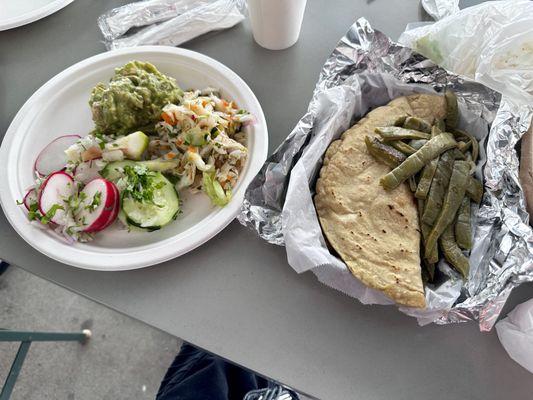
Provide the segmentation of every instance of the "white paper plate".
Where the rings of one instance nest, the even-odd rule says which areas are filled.
[[[177,257],[197,247],[217,234],[234,219],[240,208],[246,187],[265,161],[268,149],[268,136],[266,123],[260,104],[251,90],[241,78],[222,64],[206,56],[184,49],[160,46],[146,46],[107,52],[82,61],[60,73],[45,84],[23,105],[8,129],[0,148],[0,201],[3,211],[14,228],[25,241],[44,254],[61,262],[82,268],[111,271],[133,269],[155,264]],[[96,235],[96,240],[89,243],[68,244],[57,234],[49,229],[39,229],[28,222],[24,208],[16,205],[16,201],[21,199],[27,187],[33,184],[32,164],[41,149],[54,138],[65,134],[74,133],[86,135],[93,127],[88,101],[91,89],[99,82],[107,82],[113,74],[113,69],[133,59],[152,62],[162,72],[177,79],[178,84],[185,89],[211,87],[220,88],[223,97],[237,102],[238,106],[251,112],[258,122],[247,127],[249,156],[230,203],[224,208],[213,207],[203,193],[182,195],[183,213],[172,223],[158,231],[147,233],[121,230],[118,223]]]
[[[22,26],[43,18],[56,12],[71,3],[74,0],[0,0],[0,31]]]

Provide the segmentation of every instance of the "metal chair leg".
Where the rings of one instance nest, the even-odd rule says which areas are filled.
[[[30,346],[31,342],[29,341],[23,341],[20,345],[14,361],[13,362],[11,368],[3,386],[2,391],[0,394],[0,400],[8,400],[10,397],[17,379]]]
[[[77,341],[83,344],[90,339],[92,334],[90,330],[85,329],[81,332],[68,333],[56,332],[39,332],[17,331],[4,330],[0,329],[0,342],[21,342],[18,350],[2,389],[0,393],[0,400],[9,400],[27,354],[32,341]]]
[[[85,329],[81,332],[68,333],[48,332],[15,331],[7,330],[4,331],[0,330],[0,342],[9,342],[18,341],[22,342],[27,341],[31,342],[34,341],[73,341],[86,342],[91,336],[91,330]]]

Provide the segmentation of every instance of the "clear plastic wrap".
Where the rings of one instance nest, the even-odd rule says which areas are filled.
[[[366,287],[350,274],[345,264],[329,252],[317,220],[312,200],[316,176],[322,164],[322,156],[330,142],[371,107],[387,103],[392,97],[415,92],[440,92],[449,87],[458,95],[461,112],[461,125],[471,130],[485,145],[486,161],[480,163],[485,183],[485,194],[474,221],[475,232],[473,249],[470,258],[472,270],[466,284],[442,260],[438,268],[448,277],[437,286],[426,286],[426,309],[399,308],[403,312],[417,318],[420,324],[433,323],[443,324],[478,319],[481,330],[491,330],[511,290],[522,282],[533,281],[533,231],[529,226],[523,193],[518,180],[518,159],[515,148],[517,141],[528,130],[533,112],[530,108],[508,100],[501,102],[500,94],[482,85],[449,73],[424,57],[393,42],[379,31],[374,31],[366,19],[359,19],[341,40],[323,67],[308,110],[288,137],[267,161],[247,190],[239,221],[257,231],[260,236],[271,243],[286,246],[289,264],[298,272],[311,270],[321,282],[365,303],[391,304],[391,300],[380,293]]]
[[[439,20],[443,18],[453,14],[459,11],[459,0],[421,0],[421,3],[426,12],[436,20]]]
[[[407,30],[399,39],[400,43],[412,48],[448,70],[475,80],[509,97],[528,103],[533,103],[533,2],[520,0],[509,0],[489,2],[467,8],[433,24]]]
[[[515,307],[515,309],[509,313],[507,317],[500,321],[496,325],[496,330],[499,338],[503,346],[508,353],[510,357],[530,372],[533,373],[533,299],[530,300]]]
[[[111,49],[144,45],[162,45],[177,46],[185,42],[210,31],[229,28],[239,23],[245,18],[246,8],[245,0],[149,0],[130,4],[111,10],[99,17],[98,24],[104,36],[106,47]],[[132,30],[132,34],[126,34]]]

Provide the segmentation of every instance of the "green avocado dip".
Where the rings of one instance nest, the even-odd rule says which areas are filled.
[[[108,85],[100,83],[93,88],[89,102],[97,133],[115,136],[122,136],[137,130],[153,131],[155,123],[159,121],[163,107],[169,103],[178,104],[182,98],[183,92],[179,87],[174,79],[159,72],[153,64],[147,62],[131,61],[122,67],[115,69],[115,73]]]

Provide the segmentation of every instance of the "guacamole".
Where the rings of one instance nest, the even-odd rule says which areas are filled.
[[[108,135],[117,136],[125,135],[137,130],[153,131],[155,123],[160,120],[162,108],[169,103],[178,104],[182,98],[183,92],[179,87],[174,79],[161,73],[150,62],[132,61],[121,67],[115,69],[115,73],[108,85],[100,83],[92,90],[89,102],[97,132]]]

